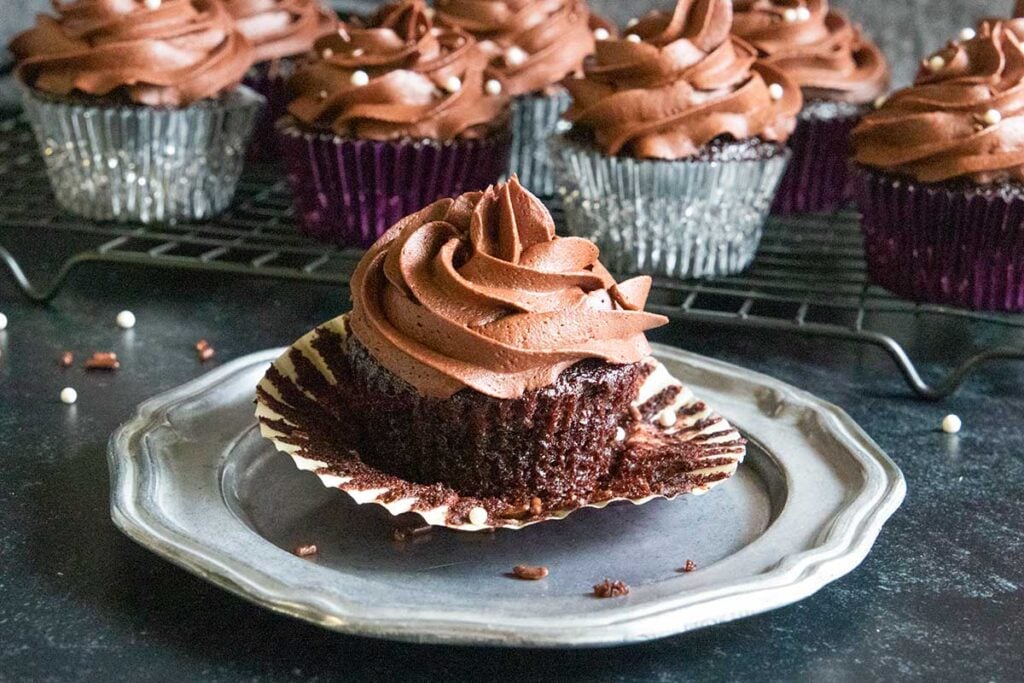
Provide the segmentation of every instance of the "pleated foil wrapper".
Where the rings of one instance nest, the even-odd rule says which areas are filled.
[[[53,97],[22,86],[24,108],[42,152],[56,201],[66,210],[91,219],[149,223],[170,223],[208,218],[224,210],[232,200],[242,168],[254,122],[264,102],[262,97],[242,85],[214,100],[204,100],[182,108],[153,107],[140,105],[94,104],[80,100]]]
[[[801,113],[796,129],[788,142],[792,157],[780,184],[771,211],[773,215],[816,214],[834,213],[853,198],[849,170],[851,155],[850,134],[867,110],[866,106],[829,102],[810,103]]]
[[[288,116],[278,122],[278,142],[293,192],[297,224],[302,233],[313,238],[345,247],[368,248],[398,220],[441,198],[457,196],[467,191],[482,190],[499,180],[507,169],[510,141],[509,130],[498,131],[485,138],[447,141],[417,140],[380,141],[344,138],[330,134],[305,132]]]
[[[560,131],[560,126],[569,126],[560,119],[571,103],[571,97],[565,89],[551,95],[525,95],[514,98],[512,107],[513,125],[513,135],[508,174],[517,173],[522,185],[536,195],[542,197],[552,197],[555,191],[554,171],[548,142],[551,136]]]
[[[279,162],[278,140],[275,129],[276,121],[286,114],[289,101],[286,83],[295,70],[295,63],[293,59],[284,58],[257,64],[249,69],[242,83],[265,98],[266,103],[256,120],[248,151],[248,161],[261,164],[273,164]]]
[[[905,299],[984,311],[1024,312],[1024,186],[984,187],[957,187],[922,183],[858,166],[853,172],[855,196],[860,213],[870,280]]]
[[[685,494],[701,495],[732,476],[745,456],[745,442],[737,430],[670,375],[665,367],[652,358],[647,360],[653,367],[631,408],[637,421],[623,438],[633,460],[615,477],[588,498],[581,498],[572,505],[550,510],[539,498],[536,506],[494,497],[482,498],[468,496],[439,483],[414,483],[370,466],[361,460],[357,452],[345,444],[347,410],[336,378],[345,376],[345,369],[336,367],[317,350],[327,335],[333,340],[347,338],[348,326],[346,314],[306,334],[274,362],[257,388],[257,417],[262,435],[292,459],[298,469],[314,473],[326,487],[340,489],[359,504],[377,504],[396,516],[414,512],[427,524],[467,531],[483,531],[499,528],[518,529],[545,521],[561,519],[584,507],[602,508],[614,502],[628,501],[638,505],[657,498],[673,498]],[[670,422],[659,418],[668,410],[675,418]]]
[[[605,155],[591,145],[563,134],[552,138],[551,145],[556,174],[557,193],[561,195],[568,232],[594,241],[600,249],[602,263],[616,273],[641,273],[681,279],[711,277],[739,273],[750,265],[758,248],[771,204],[790,155],[784,148],[762,158],[706,161],[696,160],[663,161],[635,159]]]

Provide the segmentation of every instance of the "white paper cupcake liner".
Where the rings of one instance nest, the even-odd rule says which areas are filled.
[[[222,211],[231,202],[240,175],[249,138],[264,99],[242,85],[214,100],[204,100],[182,108],[87,103],[79,99],[53,97],[22,86],[23,103],[41,149],[56,200],[64,209],[91,219],[149,223],[202,219]]]
[[[518,529],[543,521],[561,519],[583,507],[602,508],[613,502],[626,500],[639,505],[657,498],[673,498],[687,493],[699,496],[732,476],[745,456],[745,443],[737,430],[673,378],[659,361],[649,358],[653,368],[633,403],[635,423],[625,437],[627,446],[633,438],[640,448],[655,442],[648,436],[672,437],[675,447],[682,443],[693,446],[688,455],[664,462],[672,469],[671,485],[645,481],[656,494],[633,497],[622,495],[598,496],[593,500],[580,500],[575,507],[508,515],[509,504],[499,499],[465,496],[440,484],[416,484],[385,473],[362,462],[356,452],[339,443],[325,443],[322,435],[344,431],[323,422],[346,419],[344,405],[331,405],[332,399],[338,396],[336,374],[315,346],[322,332],[342,341],[348,336],[347,316],[341,316],[306,334],[280,357],[258,386],[256,415],[262,435],[272,441],[277,450],[290,456],[299,469],[315,473],[326,487],[340,489],[359,504],[378,504],[395,516],[414,512],[428,524],[467,531],[479,531],[500,528]],[[291,391],[320,408],[316,416],[286,397]],[[658,458],[657,451],[644,450],[644,457]],[[608,487],[614,492],[617,483],[613,480]],[[638,483],[634,477],[628,484]]]
[[[613,272],[649,274],[683,279],[736,274],[749,266],[757,250],[774,195],[791,153],[785,149],[765,158],[716,161],[684,160],[677,161],[643,160],[605,155],[589,145],[560,134],[551,139],[557,192],[562,198],[568,232],[594,241],[600,249],[602,262]]]
[[[553,196],[555,189],[554,172],[548,142],[549,138],[558,131],[562,116],[571,104],[571,97],[566,91],[561,90],[553,95],[524,95],[514,98],[512,107],[513,137],[509,165],[510,173],[517,173],[520,183],[536,195],[543,197]]]

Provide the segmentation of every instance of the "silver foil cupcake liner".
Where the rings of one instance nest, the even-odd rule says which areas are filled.
[[[562,90],[553,95],[525,95],[514,98],[512,107],[513,135],[509,171],[517,174],[522,185],[538,196],[549,197],[555,193],[554,172],[548,142],[551,136],[558,132],[562,116],[571,104],[571,98],[566,91]]]
[[[52,97],[23,86],[23,103],[41,149],[56,201],[65,209],[90,219],[150,223],[203,219],[226,209],[234,194],[253,126],[264,100],[249,89],[241,86],[214,100],[204,100],[183,108],[172,108],[86,102],[80,99]]]
[[[723,151],[720,159],[667,161],[635,159],[605,155],[587,143],[560,134],[551,139],[557,192],[561,195],[568,232],[594,241],[600,248],[602,261],[612,272],[649,274],[683,279],[735,274],[748,267],[755,255],[776,190],[790,157],[789,150],[781,149],[755,157]]]

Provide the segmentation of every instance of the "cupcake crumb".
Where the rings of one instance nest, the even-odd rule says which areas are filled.
[[[620,580],[613,581],[606,578],[603,582],[593,586],[593,595],[598,598],[610,598],[628,595],[630,591],[629,586]]]
[[[74,362],[74,357],[73,353],[69,351],[66,351],[62,353],[58,362],[61,368],[68,368],[72,366]]]
[[[215,350],[206,339],[201,339],[194,345],[198,354],[200,362],[205,362],[211,359],[215,354]]]
[[[548,576],[549,572],[548,568],[544,566],[517,565],[513,569],[512,574],[517,578],[523,580],[536,581],[544,578]]]
[[[543,511],[543,503],[540,498],[535,496],[531,498],[529,505],[529,511],[531,515],[535,516],[539,516]]]
[[[310,557],[318,554],[318,547],[314,544],[310,544],[306,545],[297,546],[292,553],[299,557]]]
[[[116,353],[112,352],[94,352],[86,362],[84,367],[88,370],[116,371],[121,367]]]
[[[696,570],[697,566],[695,562],[691,559],[687,559],[683,567],[679,571],[686,573],[690,573]]]

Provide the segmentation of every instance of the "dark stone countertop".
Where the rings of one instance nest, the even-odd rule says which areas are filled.
[[[1024,364],[991,365],[951,400],[935,405],[912,398],[888,359],[875,349],[791,337],[672,324],[654,338],[767,372],[843,406],[902,467],[910,493],[861,567],[800,603],[767,614],[639,646],[593,651],[512,651],[405,645],[339,635],[254,607],[155,557],[117,532],[108,513],[107,437],[140,401],[203,373],[192,344],[205,336],[218,350],[213,365],[260,349],[289,343],[313,325],[344,310],[343,291],[339,288],[94,265],[77,271],[68,286],[48,308],[29,304],[6,278],[0,278],[0,308],[11,320],[0,347],[0,680],[77,679],[103,680],[504,679],[673,680],[677,679],[854,680],[921,678],[932,680],[1019,680],[1024,638],[1024,388]],[[59,353],[117,350],[124,367],[114,375],[57,367]],[[958,437],[936,430],[946,412],[959,413],[966,427]],[[114,327],[117,311],[133,309],[139,324],[128,333]],[[61,404],[57,394],[66,384],[77,387],[80,401],[72,408]],[[934,350],[936,356],[957,351],[960,344],[947,341]],[[37,244],[22,235],[18,245],[35,252]]]

